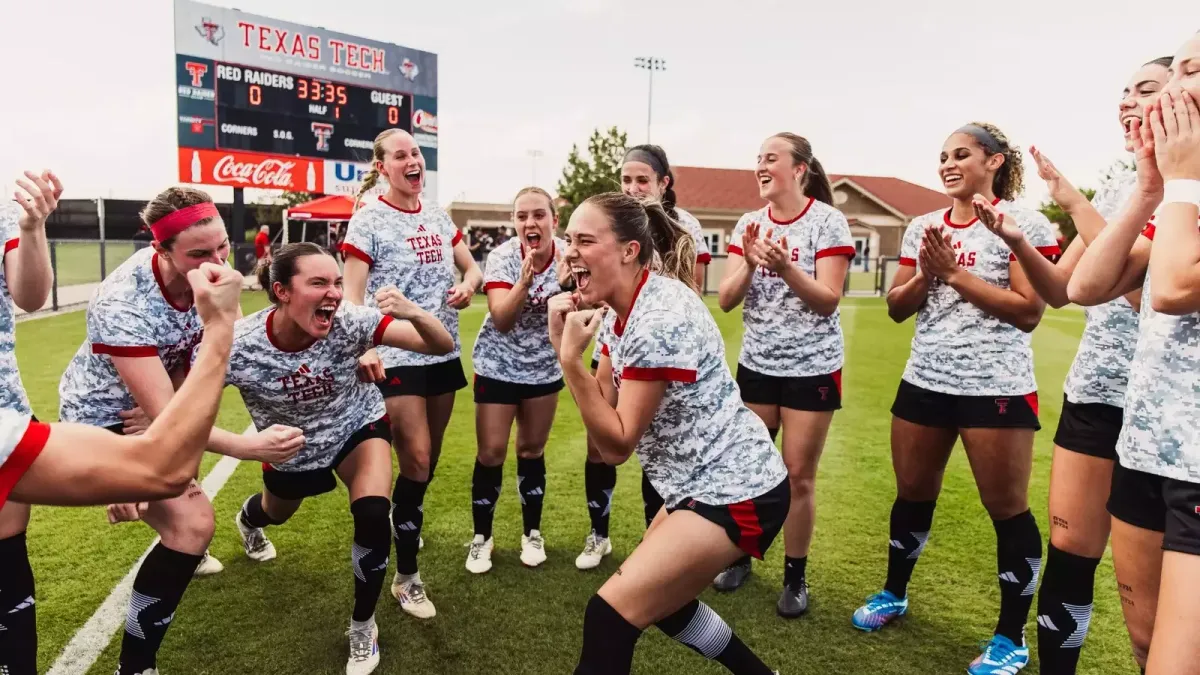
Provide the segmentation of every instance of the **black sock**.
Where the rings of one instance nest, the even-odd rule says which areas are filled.
[[[265,511],[262,506],[262,493],[260,492],[248,498],[244,503],[239,515],[242,524],[248,527],[255,528],[264,528],[270,525],[276,525],[281,524],[270,517]]]
[[[769,428],[768,430],[770,437],[773,442],[776,441],[779,432],[779,428],[778,427],[774,428]]]
[[[34,578],[28,557],[25,531],[16,535],[0,540],[0,596],[0,672],[9,675],[36,675],[37,644],[36,621],[34,598]]]
[[[156,656],[159,648],[195,570],[203,556],[184,553],[172,550],[159,543],[150,551],[135,578],[127,615],[118,666],[117,675],[135,675],[156,667]]]
[[[993,521],[997,536],[997,559],[1001,596],[1000,613],[995,634],[1005,636],[1019,646],[1023,644],[1025,627],[1036,588],[1041,565],[1042,545],[1039,529],[1031,512],[1027,511],[1004,521]]]
[[[735,635],[730,627],[710,608],[697,600],[693,600],[681,609],[657,622],[656,626],[666,635],[686,645],[706,658],[719,662],[736,675],[773,675],[773,671],[769,668]]]
[[[884,589],[901,599],[906,597],[908,583],[911,577],[913,569],[928,540],[937,501],[913,502],[897,498],[893,505],[890,516],[888,570]]]
[[[492,467],[485,466],[476,459],[472,480],[472,511],[474,530],[474,534],[483,535],[485,539],[492,538],[494,513],[501,492],[503,471],[503,464]]]
[[[1042,672],[1048,675],[1074,675],[1084,639],[1087,633],[1092,613],[1095,573],[1100,560],[1076,555],[1063,551],[1050,544],[1048,548],[1045,570],[1038,596],[1038,654]]]
[[[585,609],[583,642],[580,659],[574,673],[578,675],[622,675],[630,673],[634,648],[643,631],[628,622],[600,596],[593,594]]]
[[[518,458],[517,465],[517,471],[518,491],[521,499],[524,530],[526,537],[534,530],[540,530],[541,519],[546,489],[546,470],[544,456],[533,458]]]
[[[788,589],[798,590],[805,581],[806,575],[807,556],[797,558],[785,556],[784,584]]]
[[[354,588],[355,601],[352,619],[356,621],[366,621],[373,616],[387,570],[389,553],[391,548],[389,519],[390,501],[384,496],[366,496],[351,502],[350,509],[354,522],[354,537],[351,552],[353,573],[355,577]]]
[[[589,461],[585,463],[585,492],[591,525],[591,529],[600,537],[608,538],[610,515],[617,474],[616,467],[605,463],[597,463]]]
[[[650,482],[646,475],[643,472],[641,486],[643,499],[646,527],[648,528],[655,517],[664,505],[664,501]]]
[[[415,574],[418,570],[417,556],[423,519],[423,502],[428,482],[417,482],[401,476],[396,479],[392,497],[393,506],[391,519],[396,552],[397,573],[407,575]]]

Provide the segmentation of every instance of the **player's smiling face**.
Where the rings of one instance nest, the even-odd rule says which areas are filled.
[[[645,163],[636,161],[628,161],[623,164],[621,171],[621,182],[622,190],[625,194],[643,201],[651,199],[661,201],[663,194],[669,185],[669,179],[658,177],[651,166]]]
[[[382,142],[385,158],[376,161],[376,167],[387,180],[389,185],[407,195],[419,195],[423,189],[425,173],[425,161],[420,149],[415,140],[409,133],[400,131],[389,136]]]
[[[755,175],[758,182],[760,197],[769,201],[774,201],[794,188],[802,178],[806,167],[802,164],[796,164],[792,157],[792,146],[784,138],[772,137],[763,142],[757,157]]]
[[[202,225],[194,225],[179,233],[169,249],[157,246],[160,256],[168,260],[180,275],[184,275],[206,262],[224,266],[230,252],[230,242],[222,220],[217,218]]]
[[[607,214],[602,209],[586,202],[573,212],[566,233],[568,244],[564,257],[575,279],[578,291],[584,302],[593,305],[602,302],[611,302],[616,286],[615,282],[624,266],[637,264],[639,245],[635,242],[621,243],[616,237]]]
[[[954,133],[946,140],[940,155],[939,175],[947,195],[956,199],[969,199],[978,193],[986,193],[990,187],[993,174],[1003,162],[1003,157],[998,155],[989,156],[974,137],[965,133]]]
[[[1133,119],[1141,119],[1147,106],[1156,99],[1168,79],[1168,68],[1152,63],[1143,66],[1133,74],[1122,93],[1122,97],[1118,107],[1119,120],[1125,139],[1125,149],[1128,153],[1133,151],[1132,135],[1130,129]]]
[[[552,233],[557,224],[557,217],[550,202],[544,195],[534,192],[527,192],[518,197],[514,204],[513,219],[515,228],[525,249],[530,252],[553,246]]]
[[[336,261],[331,255],[306,255],[296,260],[296,272],[287,285],[276,282],[275,290],[280,306],[279,310],[311,337],[321,340],[327,336],[332,326],[332,320],[343,298],[342,276]]]

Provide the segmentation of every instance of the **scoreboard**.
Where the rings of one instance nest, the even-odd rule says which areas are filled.
[[[372,159],[373,140],[383,129],[398,128],[414,133],[426,159],[427,178],[437,178],[436,56],[428,53],[183,0],[176,0],[176,86],[180,179],[208,184],[287,189],[329,193],[357,191],[357,180]]]

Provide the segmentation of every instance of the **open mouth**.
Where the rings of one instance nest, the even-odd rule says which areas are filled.
[[[326,303],[317,308],[314,313],[314,318],[317,326],[327,330],[331,325],[333,316],[336,312],[337,307],[337,303]]]
[[[946,188],[953,188],[962,184],[963,180],[963,176],[961,174],[953,173],[943,175],[943,183]]]
[[[590,282],[590,272],[587,268],[580,266],[574,266],[570,269],[575,280],[577,290],[581,292],[584,291]]]
[[[760,189],[765,187],[769,185],[772,181],[771,175],[763,174],[758,174],[758,180],[760,185]]]
[[[1121,118],[1121,123],[1125,133],[1127,134],[1132,133],[1132,129],[1133,121],[1139,117],[1136,115],[1128,115]]]
[[[422,171],[419,169],[414,169],[404,174],[405,179],[414,187],[420,187],[422,182]]]
[[[537,249],[541,241],[541,235],[536,232],[530,232],[525,235],[525,242],[528,247],[532,249]]]

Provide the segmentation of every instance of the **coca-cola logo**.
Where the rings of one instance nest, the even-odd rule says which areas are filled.
[[[292,173],[296,166],[296,162],[267,158],[257,162],[240,162],[232,155],[225,155],[215,163],[213,170],[214,180],[219,183],[232,183],[282,189],[294,189]]]

